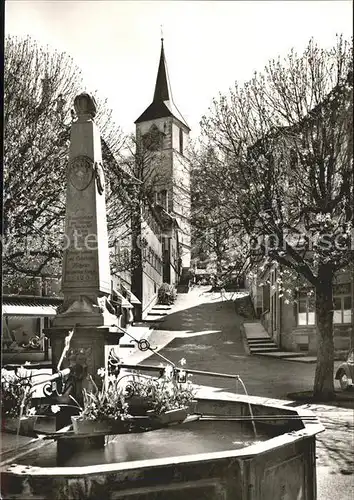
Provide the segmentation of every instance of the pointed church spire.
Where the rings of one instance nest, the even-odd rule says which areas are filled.
[[[164,39],[161,31],[161,49],[160,58],[157,75],[153,100],[150,105],[134,123],[138,123],[164,117],[172,116],[176,118],[190,130],[188,125],[176,106],[173,101],[171,88],[168,76],[167,65],[164,50]]]
[[[159,64],[156,82],[154,96],[153,101],[165,101],[172,100],[172,95],[169,83],[166,61],[164,51],[164,40],[162,36],[161,41],[161,51]]]

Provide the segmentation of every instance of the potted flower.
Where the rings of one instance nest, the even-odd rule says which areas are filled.
[[[134,416],[146,416],[148,411],[153,409],[153,404],[154,402],[153,397],[155,386],[155,381],[152,377],[148,377],[143,375],[139,375],[134,372],[132,375],[127,375],[128,381],[124,388],[124,396],[129,415]],[[120,380],[121,383],[123,376]]]
[[[97,433],[102,434],[118,434],[125,431],[128,425],[127,416],[127,405],[124,400],[122,389],[118,387],[118,378],[111,374],[103,383],[102,389],[98,389],[95,383],[91,380],[94,388],[91,392],[83,388],[83,404],[78,416],[72,416],[73,431],[77,434],[93,434]],[[104,369],[99,369],[100,373],[104,378],[105,374]]]
[[[177,293],[176,290],[173,285],[167,283],[163,283],[160,287],[158,291],[158,303],[162,305],[173,305],[177,297]]]
[[[162,375],[158,379],[142,375],[131,374],[130,379],[125,388],[125,398],[128,408],[128,413],[131,415],[147,416],[152,425],[162,425],[185,420],[188,414],[195,412],[195,391],[190,381],[186,379],[186,375],[184,370],[168,365],[164,367]],[[185,359],[181,359],[181,364],[185,363]]]
[[[3,369],[1,375],[1,408],[2,430],[11,432],[15,432],[22,435],[32,434],[34,431],[34,427],[37,419],[36,410],[31,403],[32,396],[31,392],[32,386],[32,381],[26,369],[22,367],[16,372]]]

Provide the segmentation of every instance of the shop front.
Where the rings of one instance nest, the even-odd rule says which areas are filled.
[[[36,362],[50,362],[51,356],[51,351],[48,339],[43,334],[44,329],[50,327],[52,320],[56,314],[57,307],[62,303],[62,299],[50,297],[30,297],[22,296],[4,295],[2,307],[2,364],[13,363]]]

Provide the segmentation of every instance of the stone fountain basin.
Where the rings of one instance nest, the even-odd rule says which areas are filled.
[[[300,407],[294,407],[291,402],[225,393],[212,393],[206,388],[198,393],[197,411],[208,415],[231,416],[242,416],[249,415],[248,403],[251,403],[254,414],[257,418],[256,427],[260,437],[250,445],[251,422],[229,422],[228,432],[235,432],[236,440],[243,433],[245,437],[243,448],[233,446],[222,451],[209,451],[205,453],[194,453],[193,447],[182,455],[179,447],[170,446],[161,458],[146,458],[146,448],[142,454],[143,459],[139,459],[139,453],[133,460],[110,463],[96,463],[92,465],[80,465],[81,457],[71,457],[70,463],[60,467],[30,464],[33,453],[13,455],[13,460],[8,459],[2,465],[2,495],[3,499],[72,500],[86,499],[173,500],[203,499],[240,500],[316,500],[315,435],[325,429],[320,423],[306,418],[313,417],[313,413]],[[38,456],[54,449],[55,445],[42,442],[43,449],[37,447]],[[284,415],[284,419],[260,420],[265,415]],[[186,427],[186,445],[188,441],[189,423]],[[296,420],[288,418],[297,415],[302,418]],[[119,435],[114,439],[119,445]],[[180,425],[178,433],[184,428]],[[139,434],[145,436],[151,433]]]

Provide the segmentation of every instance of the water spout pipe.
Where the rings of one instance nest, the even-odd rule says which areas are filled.
[[[35,383],[31,385],[31,389],[39,385],[45,384],[45,383],[53,381],[67,376],[70,375],[70,374],[72,370],[71,368],[67,368],[62,370],[61,370],[45,379]]]
[[[59,378],[62,378],[66,376],[70,375],[71,371],[72,371],[71,368],[67,368],[62,370],[50,376],[46,379],[36,383],[32,385],[32,387],[48,382],[56,380]]]
[[[239,375],[205,371],[181,368],[178,367],[177,370],[182,371],[188,374],[192,374],[206,376],[210,376],[222,378],[228,378],[232,379],[241,380]],[[119,368],[131,369],[135,370],[148,371],[159,371],[163,370],[163,367],[154,365],[133,365],[127,364],[121,363],[123,364],[119,364]]]
[[[62,352],[61,356],[57,365],[57,370],[59,373],[61,365],[70,347],[70,342],[73,335],[75,331],[76,325],[75,326],[72,330],[70,330],[68,335],[65,337],[64,344],[64,348]]]

